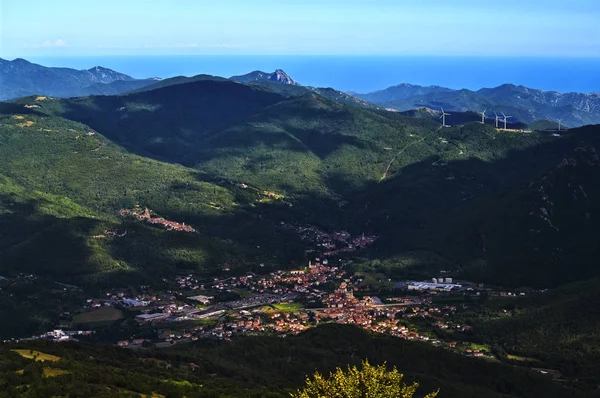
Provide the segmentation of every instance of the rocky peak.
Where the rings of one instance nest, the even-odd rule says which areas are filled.
[[[289,85],[300,85],[292,79],[287,73],[280,69],[276,69],[273,73],[269,73],[257,70],[244,75],[237,76],[233,76],[229,79],[242,83],[246,83],[260,81],[266,81]]]
[[[270,80],[278,82],[282,84],[297,85],[299,84],[293,80],[286,72],[281,69],[277,69],[270,75],[269,80]]]
[[[99,66],[94,67],[87,70],[98,82],[105,83],[110,83],[114,81],[121,80],[126,81],[135,80],[129,76],[115,71],[110,69]]]

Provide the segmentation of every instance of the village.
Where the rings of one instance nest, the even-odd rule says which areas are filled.
[[[439,346],[470,356],[490,356],[490,352],[480,348],[473,348],[470,344],[442,338],[435,330],[447,332],[469,332],[470,326],[453,322],[452,317],[467,306],[436,303],[436,295],[477,295],[484,288],[479,285],[453,283],[451,290],[444,280],[438,287],[429,282],[406,282],[396,284],[396,296],[383,298],[367,294],[369,290],[361,284],[363,277],[347,274],[345,261],[337,261],[332,266],[327,258],[315,257],[305,268],[274,271],[261,276],[253,273],[225,278],[202,279],[191,273],[163,281],[172,287],[164,291],[156,291],[148,286],[141,286],[137,295],[131,295],[125,291],[106,291],[103,298],[89,299],[85,302],[86,311],[95,311],[109,307],[124,312],[123,318],[137,327],[129,338],[112,341],[119,346],[134,349],[144,347],[167,347],[203,339],[230,340],[240,336],[263,334],[286,336],[296,334],[323,323],[353,324],[377,333],[383,333],[403,339],[420,341]],[[154,331],[151,337],[142,337],[141,329]],[[428,286],[416,291],[410,286]]]
[[[190,233],[194,233],[197,231],[194,228],[184,223],[173,222],[160,217],[153,217],[151,213],[153,212],[147,208],[142,209],[138,205],[133,209],[121,209],[119,213],[124,217],[132,217],[138,219],[138,220],[147,222],[147,223],[160,226],[170,231],[181,231]],[[113,232],[112,236],[115,236]],[[119,235],[120,237],[124,235]]]
[[[468,305],[451,303],[452,298],[477,297],[481,294],[516,297],[517,293],[496,291],[480,284],[458,281],[447,275],[427,281],[403,281],[390,283],[391,289],[382,299],[364,281],[365,275],[351,271],[352,260],[335,254],[352,252],[373,243],[378,237],[362,235],[354,237],[346,231],[327,233],[313,227],[284,225],[284,228],[294,229],[302,238],[313,243],[316,249],[309,252],[312,258],[305,267],[288,270],[277,270],[261,274],[251,273],[232,275],[229,265],[224,264],[220,276],[203,277],[190,273],[162,279],[163,287],[147,286],[103,291],[99,296],[87,298],[77,314],[66,314],[58,329],[32,338],[59,341],[96,338],[92,329],[120,322],[127,337],[120,334],[116,340],[107,341],[126,348],[165,347],[192,342],[201,339],[231,340],[240,336],[262,334],[285,336],[297,334],[323,323],[353,324],[377,333],[381,333],[407,340],[416,340],[443,347],[470,356],[490,356],[490,350],[453,339],[452,332],[468,333],[471,327],[452,320],[454,315],[467,309]],[[122,214],[145,220],[149,220],[150,210],[135,209]],[[451,299],[449,303],[439,298]]]

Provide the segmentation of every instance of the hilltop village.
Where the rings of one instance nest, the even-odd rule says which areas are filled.
[[[147,208],[142,209],[138,205],[133,209],[121,209],[119,213],[124,217],[132,217],[145,222],[155,225],[160,226],[170,231],[181,231],[191,233],[195,233],[196,231],[194,228],[184,223],[173,222],[160,217],[154,217],[151,215],[152,211]]]

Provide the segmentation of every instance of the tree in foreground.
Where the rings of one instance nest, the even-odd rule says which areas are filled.
[[[378,366],[372,366],[365,360],[362,364],[362,369],[351,367],[345,372],[339,368],[326,379],[316,371],[312,380],[307,378],[305,388],[290,395],[294,398],[327,398],[331,397],[340,398],[412,398],[418,387],[417,383],[409,385],[403,382],[404,375],[398,372],[395,367],[389,372],[385,364]],[[435,398],[439,392],[434,392],[425,396],[425,398]]]

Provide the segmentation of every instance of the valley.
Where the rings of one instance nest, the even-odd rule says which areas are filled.
[[[91,369],[77,356],[75,347],[101,351],[95,367],[114,367],[105,381],[91,383],[99,389],[114,387],[117,368],[148,384],[120,383],[136,393],[185,394],[206,385],[218,397],[225,380],[232,381],[240,395],[263,396],[259,385],[272,384],[236,361],[242,351],[250,362],[260,355],[262,368],[278,374],[271,386],[275,397],[298,385],[305,365],[288,360],[304,347],[312,347],[310,365],[354,363],[365,357],[400,362],[414,379],[432,387],[444,380],[446,397],[461,396],[461,389],[472,389],[472,396],[592,396],[600,381],[596,377],[598,316],[588,319],[580,308],[598,303],[596,292],[598,244],[598,127],[588,126],[559,132],[514,125],[505,130],[473,120],[470,113],[455,113],[458,122],[444,128],[435,117],[388,111],[322,95],[319,91],[270,80],[267,84],[207,78],[174,79],[123,95],[64,98],[35,95],[0,104],[0,314],[13,321],[0,332],[10,350],[38,349],[73,358],[69,363],[27,365],[13,355],[7,367],[22,372],[23,379],[2,379],[16,392],[30,378],[62,370],[78,381],[89,380]],[[451,372],[456,364],[492,375],[499,369],[511,380],[506,387]],[[138,367],[153,360],[174,365],[151,368],[163,381],[151,382]],[[419,366],[416,359],[393,359],[387,351],[426,356]],[[51,377],[35,387],[55,391]],[[118,365],[110,361],[111,354],[123,358]],[[445,282],[425,283],[442,275]]]

